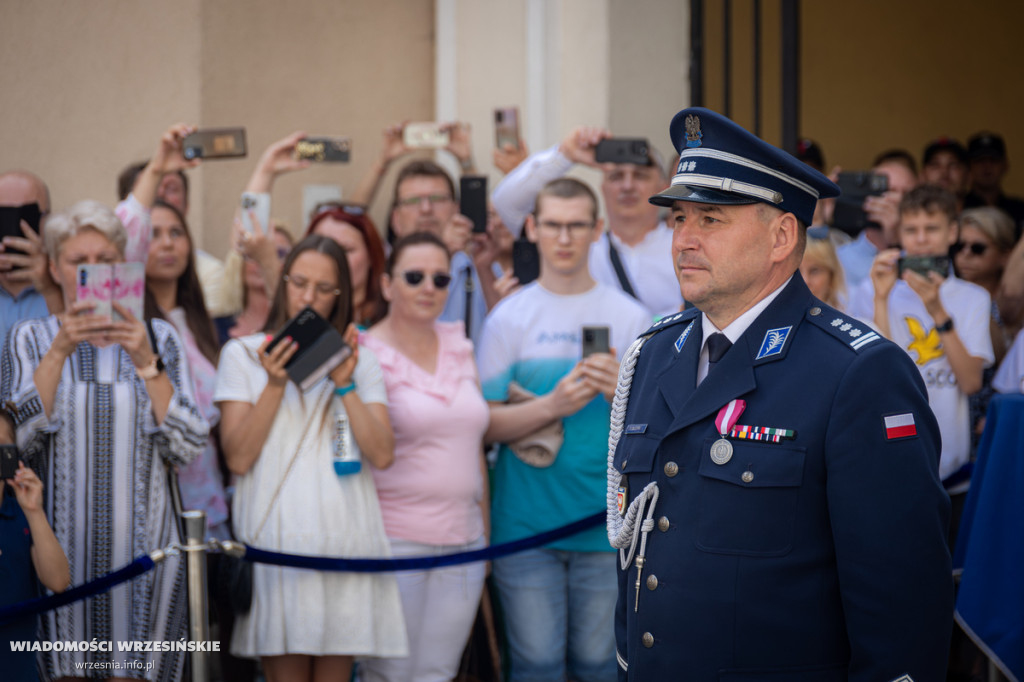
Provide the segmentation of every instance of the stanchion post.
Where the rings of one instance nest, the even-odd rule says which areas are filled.
[[[189,639],[193,642],[205,642],[209,640],[207,583],[206,576],[206,553],[201,549],[205,544],[206,522],[206,512],[189,510],[181,513],[186,535],[186,561],[189,613]],[[207,651],[190,651],[192,682],[209,682]]]

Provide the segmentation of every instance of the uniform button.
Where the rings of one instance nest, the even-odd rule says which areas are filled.
[[[654,575],[649,575],[646,580],[646,584],[648,589],[654,591],[658,586],[658,578]]]
[[[754,473],[748,470],[742,473],[741,478],[744,483],[751,483],[754,479]]]
[[[657,523],[658,529],[663,532],[666,532],[670,527],[670,521],[665,515],[659,518]]]
[[[654,644],[654,638],[652,634],[646,631],[642,636],[642,643],[645,648],[652,648]]]
[[[820,307],[815,306],[811,308],[809,312],[811,316],[816,316],[820,315],[822,311]]]
[[[664,470],[665,475],[669,477],[673,477],[677,475],[679,470],[678,465],[674,462],[669,462],[665,463]]]

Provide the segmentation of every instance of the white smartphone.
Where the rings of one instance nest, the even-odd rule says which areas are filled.
[[[405,125],[403,129],[403,140],[405,145],[410,148],[443,148],[448,145],[450,138],[449,133],[442,129],[441,124],[436,122],[413,122]]]
[[[255,228],[250,215],[250,211],[254,214],[260,225],[261,230],[264,234],[268,234],[270,230],[270,197],[269,193],[259,193],[243,192],[241,199],[241,213],[244,229],[251,234]]]

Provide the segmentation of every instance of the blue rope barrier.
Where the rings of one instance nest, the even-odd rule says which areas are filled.
[[[355,559],[333,558],[286,554],[246,546],[245,559],[255,562],[297,568],[313,569],[326,571],[373,572],[419,570],[482,561],[487,561],[528,549],[532,549],[575,534],[606,522],[606,512],[598,513],[562,527],[532,537],[475,550],[439,556],[371,559],[365,558]]]
[[[142,555],[129,564],[115,571],[60,593],[45,597],[41,597],[0,608],[0,625],[4,625],[21,617],[39,614],[82,599],[100,594],[153,569],[156,564],[150,555]]]
[[[285,554],[247,546],[243,559],[255,562],[290,567],[328,571],[373,572],[419,570],[490,560],[547,544],[597,526],[605,522],[607,514],[603,511],[562,527],[530,537],[477,550],[437,556],[397,558],[335,558]],[[33,599],[0,608],[0,626],[25,616],[39,614],[73,602],[105,592],[154,568],[156,563],[150,555],[142,555],[125,567],[55,595]]]

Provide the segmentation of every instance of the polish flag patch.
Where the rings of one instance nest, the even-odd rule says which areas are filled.
[[[895,439],[904,438],[917,435],[916,424],[912,413],[892,415],[884,417],[884,422],[886,438],[890,440]]]

